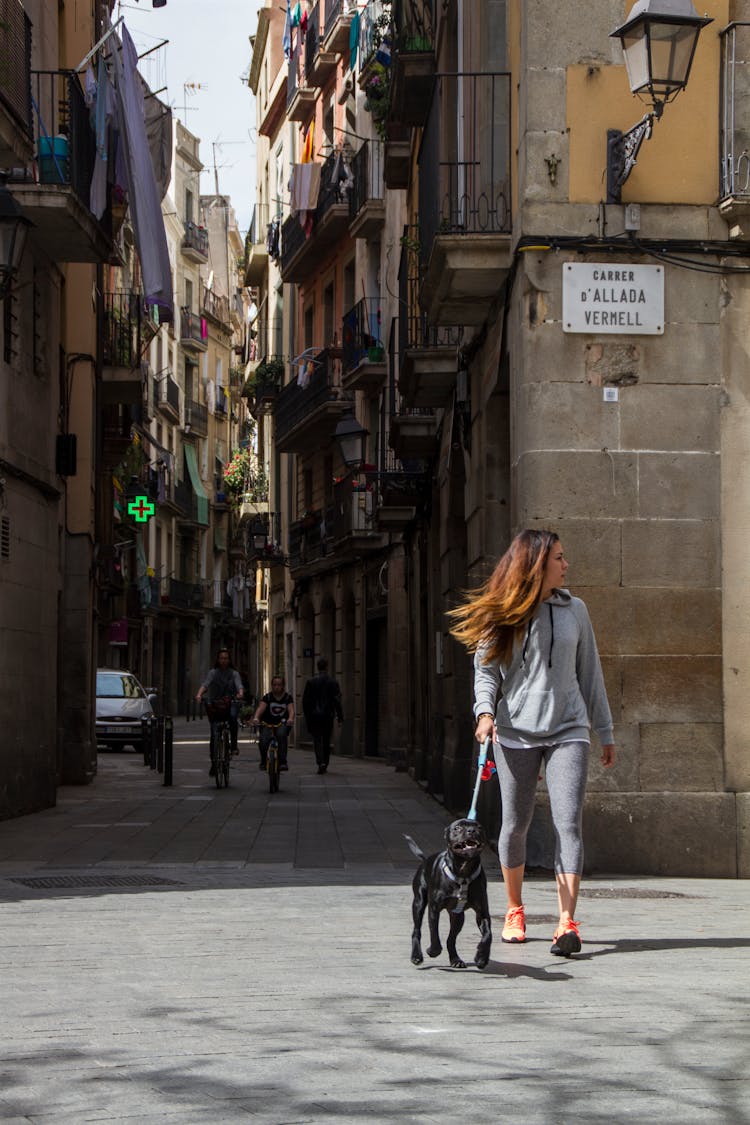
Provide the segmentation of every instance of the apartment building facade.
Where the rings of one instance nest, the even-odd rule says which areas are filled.
[[[449,635],[444,610],[489,573],[513,534],[524,526],[551,526],[561,535],[571,560],[570,587],[589,604],[602,655],[620,752],[617,770],[605,774],[593,759],[586,810],[587,862],[593,869],[703,875],[747,875],[748,782],[744,533],[747,499],[744,471],[747,253],[744,105],[749,14],[742,3],[708,3],[687,87],[651,120],[629,176],[608,181],[608,141],[636,125],[644,107],[632,96],[616,31],[632,12],[633,4],[607,0],[581,22],[578,4],[533,2],[342,4],[333,2],[308,8],[305,32],[290,30],[287,62],[272,59],[271,30],[284,42],[283,20],[268,18],[268,36],[256,38],[252,73],[287,74],[286,108],[275,134],[293,139],[295,164],[314,120],[321,189],[312,217],[292,215],[288,179],[282,182],[279,259],[283,293],[284,382],[273,405],[274,450],[291,475],[282,503],[282,539],[289,563],[283,603],[299,688],[315,656],[326,655],[341,681],[352,725],[342,751],[391,755],[457,812],[467,806],[472,779],[471,664]],[[352,413],[367,434],[363,456],[344,473],[333,443],[340,418]],[[529,862],[548,863],[550,848],[542,784]],[[382,145],[382,212],[371,188],[357,161]],[[338,129],[350,143],[347,209],[339,189]],[[483,787],[481,816],[491,828],[499,818],[497,793]]]

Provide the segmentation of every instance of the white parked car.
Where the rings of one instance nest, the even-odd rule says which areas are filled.
[[[123,670],[99,668],[96,675],[96,719],[95,723],[97,744],[111,748],[130,745],[137,751],[142,748],[142,719],[153,717],[153,703],[156,697],[154,693],[148,694],[139,681],[132,673]]]

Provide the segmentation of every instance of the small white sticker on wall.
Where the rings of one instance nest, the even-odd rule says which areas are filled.
[[[616,387],[605,387],[603,390],[603,400],[606,402],[619,402],[619,389]]]

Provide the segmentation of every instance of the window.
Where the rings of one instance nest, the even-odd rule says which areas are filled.
[[[193,221],[193,193],[188,189],[185,190],[185,222],[188,223]]]
[[[185,281],[185,305],[189,312],[193,310],[193,284],[191,280],[186,278]]]
[[[323,346],[326,347],[336,342],[337,336],[334,325],[334,285],[332,281],[324,290],[323,299]]]
[[[311,349],[313,345],[314,317],[314,307],[311,305],[305,309],[304,316],[304,350]]]

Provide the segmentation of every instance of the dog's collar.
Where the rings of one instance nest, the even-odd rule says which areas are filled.
[[[457,885],[458,889],[457,902],[452,911],[454,913],[462,913],[467,905],[469,884],[481,874],[481,864],[478,864],[473,873],[467,878],[463,879],[459,879],[451,867],[449,861],[449,853],[445,853],[442,859],[441,868],[444,874]]]

